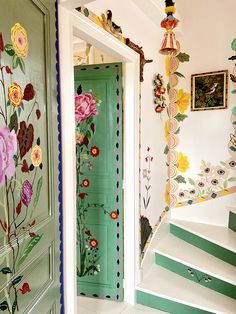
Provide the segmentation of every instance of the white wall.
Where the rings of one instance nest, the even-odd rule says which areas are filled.
[[[193,0],[189,1],[181,0],[177,0],[176,4],[184,19],[182,23],[183,36],[180,40],[183,51],[187,52],[190,56],[190,62],[181,65],[181,72],[185,75],[186,79],[182,79],[182,87],[189,92],[191,91],[191,74],[223,70],[228,70],[232,73],[233,62],[227,60],[233,53],[231,47],[232,38],[235,38],[235,0],[222,1],[208,0]],[[224,110],[215,110],[195,112],[191,112],[190,110],[186,113],[189,117],[181,124],[180,143],[178,150],[189,157],[190,165],[190,169],[186,172],[185,177],[197,178],[197,175],[200,171],[200,165],[202,160],[209,161],[216,165],[220,162],[230,158],[228,151],[228,145],[230,134],[233,130],[230,120],[231,114],[231,109],[235,104],[235,95],[231,95],[232,85],[229,80],[229,90],[228,109]],[[202,204],[174,210],[174,216],[178,218],[178,212],[180,213],[179,218],[194,219],[211,223],[213,218],[214,223],[220,222],[225,224],[225,219],[222,220],[222,213],[221,208],[224,212],[224,205],[227,205],[227,199],[223,199],[218,202],[212,200]],[[232,202],[232,196],[229,201]]]
[[[126,38],[130,38],[135,43],[143,47],[146,59],[153,59],[153,63],[147,64],[144,68],[144,81],[141,85],[142,104],[141,113],[141,173],[146,166],[145,159],[147,147],[151,148],[150,154],[155,158],[152,163],[151,184],[151,197],[150,204],[145,214],[143,202],[141,204],[142,213],[148,217],[152,226],[156,223],[160,214],[165,206],[163,196],[164,194],[166,175],[165,156],[163,154],[165,143],[163,135],[163,123],[165,119],[161,119],[159,114],[155,113],[153,101],[153,82],[154,74],[163,71],[162,57],[158,53],[163,34],[163,31],[153,23],[149,19],[131,0],[114,1],[108,0],[98,0],[86,6],[99,16],[108,9],[112,9],[114,22],[122,27],[123,34]],[[141,194],[144,195],[144,183],[142,180],[142,184]],[[162,18],[160,14],[160,20]]]

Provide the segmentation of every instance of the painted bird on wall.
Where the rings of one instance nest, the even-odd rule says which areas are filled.
[[[205,95],[211,95],[215,92],[218,85],[218,83],[213,83],[211,87],[205,92]]]

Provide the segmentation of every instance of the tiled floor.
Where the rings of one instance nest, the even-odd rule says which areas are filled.
[[[101,300],[86,298],[78,297],[78,314],[166,314],[166,313],[153,309],[140,305],[132,306],[125,303],[121,303],[103,300]]]

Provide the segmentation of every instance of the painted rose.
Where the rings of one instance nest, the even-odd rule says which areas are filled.
[[[13,46],[14,49],[16,53],[19,57],[26,57],[28,54],[28,46],[29,48],[28,42],[27,33],[25,29],[18,23],[16,23],[11,29],[11,39]]]
[[[75,119],[77,123],[80,123],[87,119],[89,116],[96,115],[97,113],[95,106],[96,103],[91,94],[82,94],[80,95],[76,95],[75,98]]]
[[[31,200],[32,194],[33,194],[33,190],[31,185],[29,181],[27,180],[25,180],[22,186],[21,193],[21,199],[22,203],[26,206],[28,206]]]
[[[12,83],[8,88],[8,98],[13,107],[17,108],[20,107],[23,97],[22,89],[21,88],[17,83]]]
[[[4,185],[5,181],[5,178],[9,179],[14,176],[15,170],[15,162],[13,158],[14,154],[16,153],[17,147],[17,140],[16,135],[14,130],[10,131],[11,130],[7,127],[2,127],[4,128],[0,128],[0,187]]]
[[[42,150],[40,146],[36,145],[35,145],[32,150],[31,155],[31,159],[33,166],[37,167],[41,164],[42,160]]]

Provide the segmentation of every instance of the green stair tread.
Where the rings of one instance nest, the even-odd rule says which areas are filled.
[[[236,213],[234,213],[230,211],[229,216],[229,223],[228,227],[233,231],[236,232]]]
[[[225,295],[231,298],[236,299],[236,286],[207,274],[185,264],[179,262],[167,257],[157,253],[155,253],[155,258],[156,264],[165,268],[185,278],[212,290],[216,291]],[[192,273],[196,275],[195,276],[191,276],[190,272],[187,270],[191,269]],[[210,280],[206,282],[207,281],[204,280],[208,278],[210,278]]]
[[[234,266],[236,266],[236,253],[204,238],[199,235],[194,234],[194,230],[193,232],[183,229],[185,227],[174,225],[176,224],[170,223],[170,232],[181,239],[203,250],[224,261]]]
[[[146,293],[141,291],[137,291],[137,303],[157,309],[175,314],[209,314],[213,313],[199,309],[183,304],[174,301],[161,297]]]

